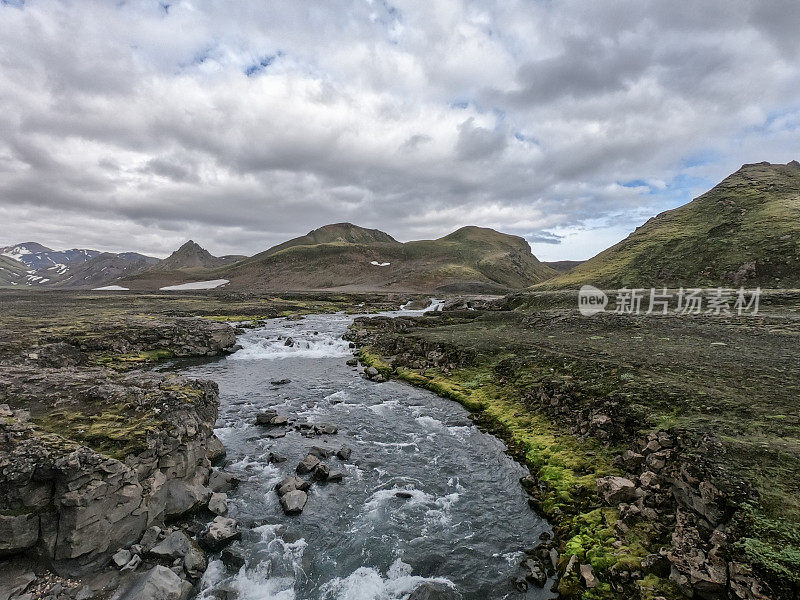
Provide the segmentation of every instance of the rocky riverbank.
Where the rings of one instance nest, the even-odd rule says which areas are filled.
[[[752,520],[760,495],[751,483],[725,468],[726,449],[713,432],[677,427],[661,428],[637,401],[630,385],[623,394],[602,379],[611,371],[616,380],[621,366],[603,355],[603,377],[595,371],[585,375],[581,361],[522,344],[510,335],[509,323],[528,324],[516,332],[517,336],[527,336],[531,322],[564,322],[568,315],[481,315],[474,311],[416,318],[360,318],[346,336],[361,348],[361,358],[373,378],[397,377],[457,400],[472,410],[475,421],[506,439],[512,452],[531,467],[531,476],[521,482],[530,495],[531,506],[554,522],[555,543],[544,542],[532,555],[541,571],[555,566],[559,576],[558,591],[568,598],[729,598],[757,600],[798,598],[798,588],[789,577],[776,577],[746,551],[753,538]],[[775,557],[775,565],[791,558],[789,552]],[[475,341],[486,337],[494,340],[495,347]]]
[[[211,464],[226,452],[213,432],[219,401],[216,383],[132,368],[166,357],[217,356],[235,349],[235,334],[229,325],[200,319],[126,318],[98,323],[96,327],[69,332],[62,339],[24,348],[5,357],[0,367],[0,568],[0,598],[76,598],[82,600],[107,595],[114,589],[119,598],[186,598],[206,566],[203,548],[215,550],[238,534],[235,522],[220,515],[225,512],[224,490],[232,483],[214,471]],[[221,513],[191,538],[166,524],[200,510]]]

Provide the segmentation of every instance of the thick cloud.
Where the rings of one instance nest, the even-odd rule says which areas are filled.
[[[0,3],[0,217],[4,223],[0,244],[33,239],[55,247],[84,246],[165,254],[190,236],[216,253],[252,253],[326,223],[348,220],[385,230],[400,239],[440,236],[465,224],[478,224],[525,236],[543,259],[585,258],[627,234],[646,217],[684,202],[748,161],[786,162],[800,155],[797,141],[800,130],[800,10],[793,0],[703,0],[682,5],[662,0],[555,0],[551,2],[473,0],[318,2],[198,2],[30,0]]]

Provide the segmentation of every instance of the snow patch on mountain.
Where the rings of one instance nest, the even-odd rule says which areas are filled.
[[[162,287],[159,290],[166,291],[197,290],[213,289],[229,283],[229,280],[225,279],[216,279],[216,280],[200,281]]]

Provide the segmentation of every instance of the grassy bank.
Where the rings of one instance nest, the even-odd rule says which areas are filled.
[[[495,369],[504,356],[479,367],[456,369],[446,375],[441,371],[429,370],[423,375],[409,368],[393,368],[369,348],[362,348],[359,355],[363,364],[377,368],[385,377],[394,377],[458,402],[474,413],[476,422],[504,440],[515,457],[524,462],[541,485],[531,499],[539,513],[550,521],[563,548],[559,558],[562,571],[573,554],[582,563],[590,563],[595,573],[601,575],[612,570],[638,572],[643,576],[635,582],[643,599],[662,597],[670,599],[683,597],[667,580],[653,575],[643,575],[641,567],[642,559],[658,549],[663,540],[656,531],[645,523],[637,524],[624,539],[619,539],[614,529],[620,514],[615,508],[604,506],[597,495],[596,478],[622,474],[611,465],[617,450],[590,439],[582,440],[561,429],[545,416],[536,413],[520,400],[519,390],[514,385],[498,384]],[[589,599],[620,598],[606,582],[588,591],[583,588],[576,572],[559,581],[559,591],[563,596]]]
[[[634,574],[643,557],[670,546],[675,521],[644,519],[620,530],[614,509],[602,505],[594,488],[596,478],[619,473],[611,461],[648,433],[663,431],[683,440],[678,466],[690,465],[722,492],[726,504],[722,511],[733,516],[724,526],[733,542],[725,544],[725,560],[748,563],[773,589],[769,598],[793,598],[800,580],[800,507],[796,481],[800,480],[800,376],[795,368],[800,322],[793,312],[778,310],[749,318],[631,317],[609,314],[587,319],[561,307],[549,308],[547,296],[536,296],[536,306],[517,301],[515,310],[432,315],[397,326],[376,324],[365,338],[364,361],[377,363],[385,373],[460,402],[476,414],[476,420],[503,437],[544,485],[536,504],[557,525],[563,542],[562,558],[570,552],[586,558],[602,577],[625,569]],[[636,581],[643,597],[675,594],[664,578],[641,571]],[[595,437],[596,432],[575,421],[577,417],[587,420],[602,412],[613,416],[614,435]],[[447,364],[421,365],[433,349],[448,355]],[[700,536],[707,541],[716,524]],[[596,598],[598,588],[583,593]],[[552,411],[549,400],[562,402]]]

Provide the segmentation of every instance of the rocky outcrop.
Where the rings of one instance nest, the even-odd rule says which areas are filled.
[[[183,580],[169,568],[158,565],[148,571],[135,577],[125,586],[112,596],[112,600],[185,600],[191,594],[192,586],[189,582]]]
[[[210,498],[211,490],[206,487],[211,466],[209,453],[216,446],[212,428],[217,416],[218,394],[216,383],[148,372],[135,372],[122,375],[99,369],[29,369],[20,366],[0,368],[0,401],[9,403],[0,407],[0,554],[9,555],[24,552],[38,556],[60,573],[80,574],[105,562],[114,552],[137,541],[148,526],[192,510]]]
[[[167,350],[177,357],[200,356],[215,356],[229,351],[235,344],[235,332],[230,325],[200,318],[181,318],[160,320],[147,318],[128,317],[119,321],[97,324],[90,335],[80,335],[68,341],[85,352],[111,352],[123,354],[142,351]]]

